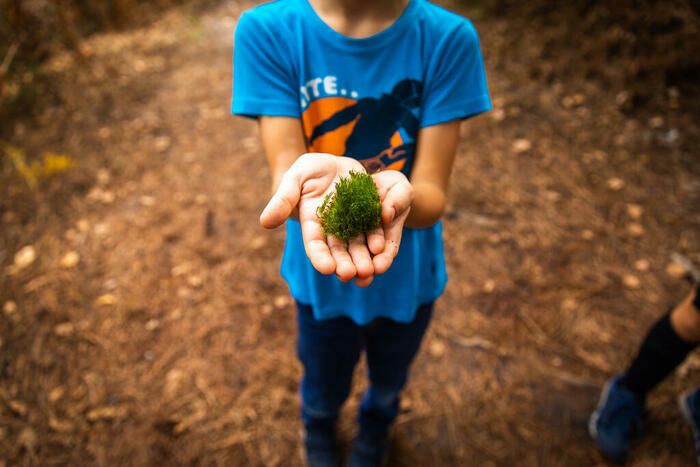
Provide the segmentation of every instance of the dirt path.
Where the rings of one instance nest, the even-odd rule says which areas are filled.
[[[255,221],[266,200],[268,175],[253,123],[230,118],[230,39],[240,7],[228,4],[196,17],[183,10],[173,11],[145,30],[98,36],[85,43],[86,65],[69,57],[57,57],[49,67],[60,77],[62,93],[33,126],[19,125],[15,130],[26,151],[61,150],[81,161],[67,197],[47,200],[41,217],[23,218],[21,205],[3,217],[4,244],[16,247],[0,256],[6,271],[0,281],[0,302],[16,302],[16,310],[6,307],[1,321],[0,456],[8,465],[300,465],[297,384],[301,372],[294,355],[293,307],[277,270],[284,232],[264,233]],[[600,463],[587,437],[584,425],[603,381],[626,362],[645,328],[663,309],[683,295],[688,286],[664,272],[671,252],[678,251],[698,262],[700,170],[688,147],[698,140],[698,128],[681,112],[663,114],[655,121],[623,117],[607,91],[579,83],[542,84],[530,77],[523,61],[507,55],[508,24],[478,17],[496,111],[465,125],[445,225],[451,281],[418,361],[397,423],[393,465],[592,465]],[[675,393],[698,382],[699,359],[695,357],[650,399],[652,425],[631,465],[691,465],[691,439],[675,407]],[[357,397],[364,379],[360,368],[354,397],[349,403],[340,428],[345,441],[352,437]],[[18,272],[8,265],[21,244],[33,244],[37,260]],[[61,265],[68,252],[78,253],[78,265]],[[663,139],[673,127],[683,135],[677,143]]]

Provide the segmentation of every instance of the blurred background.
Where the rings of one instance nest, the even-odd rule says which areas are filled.
[[[294,307],[277,272],[284,232],[262,232],[256,221],[266,199],[269,176],[253,123],[229,116],[232,36],[238,15],[256,2],[209,0],[0,0],[0,465],[301,465],[297,391],[300,369],[294,354]],[[397,424],[391,466],[601,465],[584,426],[604,381],[625,366],[649,325],[690,290],[689,280],[700,259],[700,2],[689,0],[631,2],[484,0],[440,3],[472,19],[480,35],[495,110],[463,125],[462,140],[444,223],[450,282],[413,373]],[[630,464],[636,466],[693,465],[692,438],[676,408],[675,395],[700,383],[700,357],[695,355],[649,399],[651,423]],[[354,393],[341,422],[342,439],[350,441],[365,370],[358,368]]]

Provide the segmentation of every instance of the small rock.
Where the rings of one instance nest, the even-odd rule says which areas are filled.
[[[670,276],[674,278],[679,279],[684,277],[688,274],[688,270],[682,265],[675,261],[671,261],[666,268],[666,273]]]
[[[107,293],[102,295],[97,298],[96,303],[99,305],[110,306],[116,304],[117,301],[115,296],[112,294]]]
[[[4,303],[3,307],[3,311],[5,315],[9,317],[10,316],[14,315],[17,311],[17,306],[16,302],[12,301],[8,301]]]
[[[629,203],[628,205],[627,203],[627,214],[633,219],[639,219],[643,214],[644,213],[644,209],[641,205],[633,203]]]
[[[251,248],[254,250],[259,250],[265,246],[267,241],[265,236],[260,235],[253,238],[251,242]]]
[[[143,356],[146,361],[151,361],[153,360],[155,356],[154,352],[149,350],[144,352]]]
[[[593,231],[589,229],[586,229],[581,232],[581,237],[586,240],[590,240],[594,238],[594,233]]]
[[[97,180],[98,184],[103,186],[108,184],[110,180],[111,177],[109,171],[103,168],[104,169],[99,169],[97,173]]]
[[[152,196],[148,195],[145,195],[140,197],[139,201],[141,205],[145,207],[149,207],[154,206],[156,202],[156,198]]]
[[[640,285],[640,281],[636,276],[629,274],[627,274],[623,276],[623,282],[626,287],[632,289],[638,289]]]
[[[195,198],[195,202],[200,205],[203,205],[207,203],[208,199],[207,195],[203,194],[198,194]]]
[[[625,183],[622,179],[615,177],[608,179],[607,184],[608,188],[614,191],[618,191],[622,189],[625,185]]]
[[[503,121],[506,117],[506,115],[505,111],[501,108],[495,108],[490,114],[490,116],[494,121],[499,122]]]
[[[634,266],[637,271],[644,272],[648,271],[650,268],[650,262],[646,259],[640,259],[636,261],[635,260]]]
[[[93,230],[96,235],[101,236],[105,235],[108,231],[108,226],[104,223],[99,223],[94,226]]]
[[[664,126],[664,120],[662,116],[657,115],[649,119],[649,127],[654,129],[658,129]]]
[[[484,293],[488,294],[492,293],[495,289],[496,287],[496,283],[494,280],[490,279],[486,281],[485,282],[482,289]]]
[[[173,267],[171,270],[171,274],[175,277],[183,276],[184,275],[188,273],[191,269],[191,264],[189,263],[183,263]]]
[[[641,224],[634,222],[627,225],[626,229],[629,235],[635,237],[640,237],[644,235],[645,231],[644,227]]]
[[[529,140],[525,139],[518,139],[513,142],[512,147],[513,152],[517,153],[515,154],[520,154],[524,153],[528,151],[532,148],[532,144]]]
[[[187,277],[187,282],[190,286],[194,288],[198,288],[202,286],[204,282],[201,276],[197,275],[192,275]]]
[[[289,297],[285,295],[278,295],[274,300],[274,306],[277,308],[282,308],[286,307],[289,303]]]
[[[66,253],[61,260],[61,266],[65,268],[70,268],[74,267],[79,263],[80,259],[79,254],[75,251],[71,251]]]
[[[446,347],[442,340],[437,339],[433,339],[429,346],[429,354],[435,358],[439,358],[444,355],[446,351]]]
[[[64,322],[64,323],[57,324],[54,328],[54,333],[59,336],[64,337],[66,337],[74,333],[74,326],[72,323],[68,322]]]
[[[166,150],[170,147],[171,143],[171,139],[169,137],[165,136],[162,136],[155,138],[154,143],[155,149],[160,152],[162,152]]]
[[[271,304],[267,303],[263,305],[261,309],[262,314],[267,316],[267,315],[271,314],[274,308]]]
[[[148,331],[153,331],[157,329],[160,325],[160,321],[156,319],[150,319],[145,325],[145,329]]]
[[[16,270],[20,270],[25,268],[31,265],[36,259],[36,252],[35,248],[31,245],[27,245],[19,250],[14,257],[14,266]]]
[[[77,228],[80,232],[85,233],[89,231],[90,227],[90,226],[89,222],[85,219],[80,219],[77,223]]]

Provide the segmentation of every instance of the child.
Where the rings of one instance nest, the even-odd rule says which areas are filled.
[[[646,395],[672,372],[700,342],[700,286],[670,312],[666,314],[655,323],[642,343],[637,355],[625,373],[616,376],[609,381],[604,388],[599,406],[590,418],[589,430],[601,453],[614,460],[621,462],[626,459],[633,438],[639,434],[644,416]],[[679,401],[681,411],[692,430],[694,435],[697,461],[700,465],[700,387],[681,397]]]
[[[272,174],[272,198],[261,215],[261,225],[272,229],[286,221],[287,238],[280,270],[297,304],[298,354],[304,369],[301,391],[305,456],[309,466],[336,466],[341,463],[334,432],[338,411],[349,394],[353,370],[362,352],[366,353],[370,383],[362,401],[359,417],[360,430],[353,443],[349,464],[355,466],[381,465],[387,455],[389,430],[398,412],[400,395],[431,316],[433,304],[447,285],[440,218],[445,207],[448,182],[457,148],[460,121],[491,109],[477,34],[468,20],[423,0],[280,0],[255,7],[241,16],[235,33],[233,113],[258,119],[264,149]],[[369,170],[377,186],[382,204],[381,227],[346,243],[324,234],[315,211],[337,180],[352,170]]]

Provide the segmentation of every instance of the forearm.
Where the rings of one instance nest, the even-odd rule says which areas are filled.
[[[418,182],[412,183],[414,195],[414,199],[408,216],[405,225],[412,228],[424,228],[432,226],[441,218],[445,208],[447,199],[446,194],[442,187],[430,182]]]

